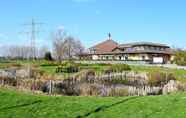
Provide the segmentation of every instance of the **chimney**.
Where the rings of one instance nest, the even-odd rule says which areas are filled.
[[[108,33],[108,39],[111,40],[112,40],[111,33]]]

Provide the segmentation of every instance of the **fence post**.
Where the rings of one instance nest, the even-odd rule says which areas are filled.
[[[3,87],[4,85],[4,78],[2,78],[2,82],[1,83]]]
[[[166,71],[166,85],[168,82],[168,73]]]
[[[52,92],[52,80],[50,80],[49,83],[49,93],[51,96]]]

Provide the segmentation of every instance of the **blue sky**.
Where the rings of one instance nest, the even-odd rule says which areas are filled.
[[[19,32],[29,31],[29,27],[23,26],[22,24],[30,22],[32,18],[36,19],[39,23],[40,21],[46,24],[39,27],[41,32],[37,35],[37,44],[41,46],[44,45],[51,45],[51,33],[55,31],[57,28],[62,27],[72,35],[80,39],[83,44],[87,47],[89,47],[99,42],[104,41],[107,37],[107,33],[110,32],[114,40],[120,43],[134,42],[141,41],[148,41],[152,42],[165,43],[169,45],[182,48],[186,47],[186,0],[1,0],[0,7],[0,45],[12,45],[17,44],[24,45],[28,44],[29,37]]]

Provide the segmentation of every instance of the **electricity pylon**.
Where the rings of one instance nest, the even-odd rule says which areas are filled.
[[[26,26],[31,26],[31,28],[29,32],[27,32],[30,36],[30,49],[31,47],[30,54],[30,58],[35,59],[36,59],[36,34],[40,33],[38,32],[40,31],[36,30],[37,26],[45,24],[43,23],[36,22],[33,18],[31,22],[32,23],[23,24]]]
[[[31,22],[31,23],[22,24],[25,26],[30,26],[31,27],[29,31],[27,32],[21,32],[24,33],[30,36],[30,49],[28,59],[29,60],[31,61],[33,59],[34,61],[36,58],[36,34],[40,32],[37,30],[36,31],[37,26],[45,24],[43,23],[36,22],[33,18]],[[28,64],[29,78],[31,78],[31,62]],[[35,84],[35,80],[34,78],[34,82]]]

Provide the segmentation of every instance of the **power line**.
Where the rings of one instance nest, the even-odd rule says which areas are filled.
[[[23,24],[26,26],[31,26],[31,28],[29,32],[21,32],[28,35],[30,34],[31,35],[30,39],[31,41],[30,45],[31,47],[30,54],[30,58],[35,59],[36,59],[36,42],[35,44],[36,38],[36,33],[40,32],[36,30],[36,27],[40,25],[41,25],[45,24],[43,23],[36,22],[33,18],[31,22],[32,23]],[[31,78],[31,66],[30,62],[28,66],[29,78]],[[34,86],[33,90],[35,90],[35,79],[37,78],[34,78]]]
[[[32,20],[30,23],[22,24],[25,26],[31,26],[31,28],[29,32],[26,32],[26,34],[30,34],[30,38],[31,42],[30,45],[31,47],[30,58],[36,59],[36,34],[40,32],[36,30],[37,26],[42,25],[45,23],[36,22],[33,18]]]

